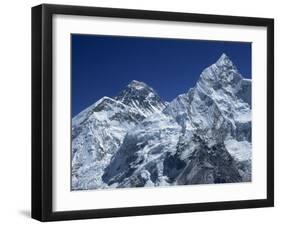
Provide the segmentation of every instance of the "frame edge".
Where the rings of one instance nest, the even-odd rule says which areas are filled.
[[[41,132],[42,128],[41,121],[41,107],[42,103],[41,99],[42,89],[41,85],[42,83],[41,73],[42,69],[42,5],[32,7],[31,12],[32,12],[31,21],[32,30],[31,37],[31,49],[32,55],[31,59],[32,65],[31,73],[32,81],[31,80],[32,92],[31,96],[32,102],[32,110],[31,108],[32,116],[32,135],[31,137],[32,141],[31,169],[32,173],[31,178],[31,217],[38,220],[42,220],[42,211],[43,207],[42,196],[42,170],[41,172],[42,164],[42,151]]]
[[[274,19],[269,19],[267,23],[267,80],[267,199],[269,203],[269,206],[274,207]]]
[[[32,181],[32,188],[31,217],[40,221],[49,221],[52,214],[52,133],[52,47],[52,21],[52,12],[43,4],[33,7],[32,8],[32,90]]]

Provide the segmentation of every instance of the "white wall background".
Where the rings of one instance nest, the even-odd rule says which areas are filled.
[[[0,26],[0,104],[1,108],[0,115],[0,225],[38,225],[38,222],[30,218],[30,198],[31,138],[31,68],[31,25],[31,7],[43,1],[29,0],[24,1],[20,0],[9,1],[1,1]],[[278,163],[281,156],[280,152],[281,146],[281,116],[281,108],[279,104],[281,96],[281,90],[278,86],[281,82],[279,75],[281,71],[281,67],[278,63],[281,59],[281,32],[280,28],[281,20],[280,7],[277,0],[252,1],[238,0],[227,1],[221,0],[204,1],[200,0],[172,0],[168,1],[160,0],[79,0],[52,0],[44,3],[65,4],[142,9],[153,10],[176,11],[198,13],[220,14],[244,16],[265,17],[275,18],[275,103],[275,141],[275,166],[276,195],[275,208],[268,208],[195,213],[162,215],[91,220],[61,222],[51,223],[58,225],[132,225],[171,225],[175,224],[204,225],[242,225],[246,224],[257,225],[273,224],[280,220],[281,206],[280,190],[281,186],[281,167]]]

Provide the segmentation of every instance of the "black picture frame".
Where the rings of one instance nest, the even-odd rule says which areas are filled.
[[[42,221],[71,220],[76,219],[118,217],[128,216],[158,214],[218,210],[239,209],[246,208],[269,207],[274,206],[274,19],[260,18],[197,14],[123,9],[57,5],[43,4],[32,8],[32,218]],[[236,25],[259,26],[267,28],[267,198],[254,200],[217,202],[186,204],[177,204],[154,206],[84,210],[79,210],[56,212],[52,210],[52,129],[52,100],[53,96],[52,91],[52,19],[54,14],[126,18],[171,21],[175,21],[218,24],[231,25]]]

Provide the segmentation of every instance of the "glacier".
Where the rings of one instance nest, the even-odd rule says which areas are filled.
[[[251,80],[243,78],[234,64],[226,54],[222,54],[217,61],[202,72],[196,85],[170,102],[163,101],[155,90],[143,82],[134,80],[115,97],[104,97],[80,113],[72,119],[72,151],[71,190],[83,190],[113,188],[148,187],[179,185],[225,183],[251,182],[251,164],[252,154],[251,131]]]

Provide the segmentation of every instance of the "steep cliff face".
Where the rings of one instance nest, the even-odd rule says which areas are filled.
[[[203,71],[195,87],[177,97],[169,103],[164,103],[152,88],[141,82],[133,81],[114,99],[106,98],[108,103],[103,107],[98,107],[103,101],[96,103],[73,119],[73,132],[72,189],[85,189],[109,187],[136,187],[151,186],[242,182],[251,180],[251,80],[244,79],[230,59],[224,53],[218,61]],[[101,109],[98,114],[96,109]],[[93,132],[89,133],[90,127]]]

